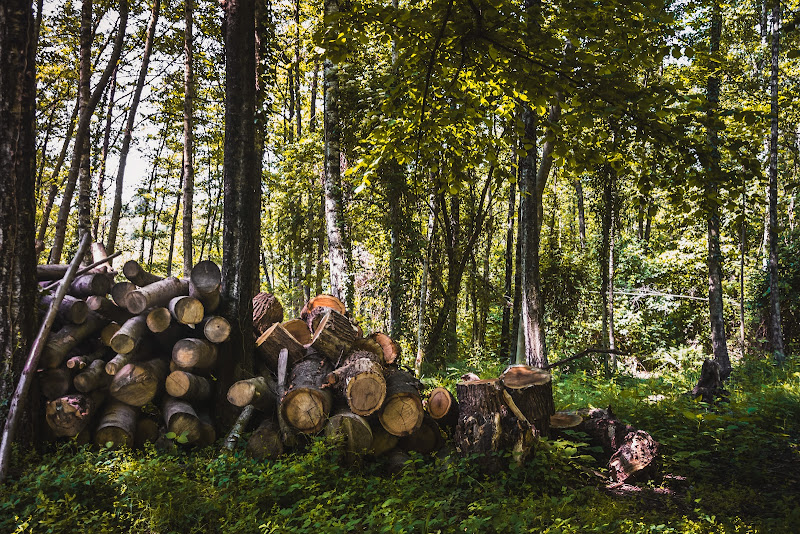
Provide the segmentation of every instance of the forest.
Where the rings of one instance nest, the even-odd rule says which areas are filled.
[[[794,0],[553,0],[321,0],[146,0],[11,0],[0,8],[0,374],[0,530],[11,532],[137,531],[143,532],[793,532],[800,515],[800,261],[800,217],[794,212],[800,177],[800,4]]]

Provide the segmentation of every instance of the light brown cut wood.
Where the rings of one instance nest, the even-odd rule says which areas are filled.
[[[388,369],[385,377],[386,381],[386,398],[379,416],[380,424],[390,433],[399,437],[410,435],[420,427],[424,416],[424,412],[419,394],[420,382],[409,373],[395,368],[396,369]]]
[[[231,330],[231,326],[228,320],[224,317],[210,315],[212,316],[207,316],[201,321],[200,325],[203,330],[203,333],[206,339],[211,342],[217,344],[227,341],[230,336]]]
[[[73,381],[75,387],[79,392],[86,393],[98,389],[108,387],[111,383],[113,377],[107,373],[105,368],[106,364],[102,359],[96,359],[90,364],[88,368],[76,376]]]
[[[251,457],[259,459],[274,459],[283,454],[284,449],[278,425],[270,417],[266,417],[251,435],[247,442],[246,453]]]
[[[128,294],[125,300],[128,310],[132,313],[139,314],[152,307],[165,306],[169,303],[171,299],[177,296],[186,295],[189,293],[188,282],[174,277],[170,277],[132,291]]]
[[[214,366],[217,360],[218,350],[215,345],[206,340],[194,338],[186,338],[180,340],[174,345],[172,353],[172,360],[179,368],[184,369],[196,368],[197,369],[208,369]]]
[[[378,357],[381,364],[384,364],[383,350],[379,343],[370,337],[355,339],[349,350],[350,352],[363,351],[370,352]]]
[[[146,323],[149,330],[154,333],[160,333],[165,331],[170,325],[172,321],[172,316],[169,309],[163,307],[155,307],[146,314]]]
[[[102,243],[94,242],[90,244],[90,251],[92,259],[92,264],[96,265],[91,270],[91,272],[104,273],[110,275],[112,279],[116,274],[109,261],[109,256],[106,251],[105,247]]]
[[[550,428],[557,430],[572,429],[583,423],[583,417],[578,414],[570,412],[557,412],[550,417]]]
[[[130,282],[118,282],[111,288],[111,296],[115,304],[122,309],[127,310],[127,295],[136,289],[136,285]]]
[[[110,348],[111,344],[111,340],[121,327],[120,323],[111,322],[102,329],[100,333],[100,340],[105,346]]]
[[[182,370],[178,370],[170,373],[167,377],[165,383],[166,390],[169,395],[173,397],[182,399],[189,402],[196,402],[205,400],[209,398],[211,394],[211,385],[207,379]]]
[[[165,396],[162,407],[162,411],[168,432],[172,432],[178,437],[185,437],[187,443],[192,443],[198,440],[201,436],[201,427],[199,419],[195,410],[190,404],[182,400],[174,398],[170,396]]]
[[[66,361],[67,368],[77,370],[83,370],[90,365],[93,361],[105,359],[109,355],[110,351],[104,346],[91,353],[73,356]]]
[[[199,300],[190,296],[177,296],[170,300],[168,306],[169,312],[176,321],[182,324],[189,325],[196,325],[202,321],[205,313],[203,305]]]
[[[306,350],[295,338],[288,333],[281,323],[275,323],[264,332],[256,341],[256,347],[258,352],[263,358],[268,367],[271,371],[276,372],[278,359],[281,349],[286,348],[289,352],[289,365],[290,367],[305,356]]]
[[[207,313],[217,310],[220,300],[221,272],[218,266],[213,262],[205,260],[194,266],[190,274],[190,282],[189,295],[201,301]]]
[[[125,277],[138,287],[143,287],[164,279],[157,275],[152,274],[144,270],[136,260],[128,260],[123,266],[122,272]]]
[[[41,367],[50,368],[55,368],[60,366],[65,360],[69,352],[78,346],[78,344],[94,335],[107,324],[107,320],[90,311],[87,318],[81,325],[68,324],[63,326],[59,331],[50,333],[40,359],[40,363]]]
[[[357,415],[368,416],[382,408],[386,394],[387,387],[380,357],[372,352],[364,351],[356,351],[347,356],[342,365],[326,377],[326,383],[331,384],[336,384],[338,389],[342,391],[351,411]]]
[[[37,380],[41,394],[48,400],[52,400],[60,397],[64,395],[69,391],[72,384],[71,371],[65,366],[57,368],[40,370],[37,374]]]
[[[284,317],[284,310],[279,300],[271,293],[262,292],[253,297],[253,323],[255,335],[260,337],[270,327],[276,323],[282,322]]]
[[[239,381],[233,384],[229,389],[227,395],[228,401],[235,406],[243,407],[251,403],[255,408],[268,413],[274,413],[277,403],[277,386],[272,379],[262,376],[258,376],[253,378]]]
[[[133,317],[124,323],[111,339],[110,347],[115,352],[119,354],[126,354],[132,352],[143,339],[149,331],[147,327],[147,315],[138,315]]]
[[[109,275],[104,273],[91,273],[76,277],[73,281],[68,290],[68,294],[77,298],[84,299],[90,296],[103,296],[109,293],[113,285],[113,281]]]
[[[401,353],[400,345],[386,334],[381,332],[375,332],[369,336],[369,337],[375,341],[381,346],[384,363],[388,365],[392,364],[399,360]]]
[[[329,360],[313,353],[295,364],[291,373],[290,386],[281,401],[280,410],[287,423],[299,431],[305,433],[316,433],[321,430],[332,407],[332,393],[327,389],[321,389],[324,378],[333,370]]]
[[[301,312],[300,318],[305,321],[312,332],[316,331],[318,324],[321,319],[328,311],[333,310],[344,316],[347,315],[345,307],[341,300],[331,295],[322,294],[312,298],[306,303]]]
[[[121,402],[114,401],[107,405],[100,419],[95,435],[94,443],[101,447],[119,448],[122,447],[133,447],[138,414],[136,409]]]
[[[290,334],[302,345],[307,345],[311,343],[311,332],[305,322],[299,319],[293,319],[282,323],[285,330]]]
[[[65,295],[58,309],[57,316],[59,320],[66,323],[79,324],[85,322],[88,316],[89,308],[86,301],[78,299],[69,295]],[[46,312],[50,305],[53,299],[53,295],[45,295],[40,299],[39,310],[42,312]]]
[[[338,362],[348,351],[353,342],[357,339],[358,335],[357,331],[350,321],[344,316],[334,310],[330,310],[323,317],[314,333],[311,345],[316,351],[323,354],[333,362]]]
[[[429,395],[426,405],[426,409],[428,413],[440,426],[451,432],[457,423],[458,417],[458,403],[452,395],[447,389],[440,387],[436,387]]]
[[[72,437],[76,436],[87,427],[92,418],[97,407],[90,395],[73,394],[60,397],[48,402],[45,407],[45,418],[49,427],[57,437]]]
[[[398,445],[403,449],[407,451],[413,451],[427,455],[439,450],[444,443],[444,439],[437,421],[433,419],[430,415],[426,413],[423,418],[421,426],[414,432],[407,436],[400,438]]]
[[[329,438],[336,440],[345,454],[345,462],[353,463],[369,452],[373,439],[372,429],[366,419],[342,407],[335,411],[327,421],[324,434]]]
[[[512,365],[501,374],[500,380],[505,388],[504,394],[506,402],[512,410],[519,410],[526,421],[534,427],[536,435],[546,436],[549,431],[550,418],[555,412],[551,376],[547,371],[524,365]]]
[[[167,363],[160,359],[154,359],[144,362],[127,364],[115,374],[108,392],[117,400],[129,405],[140,407],[151,401],[162,387],[167,374]]]
[[[114,301],[102,296],[92,295],[87,298],[86,303],[89,309],[112,321],[122,324],[132,317],[132,314],[125,308],[118,306]]]

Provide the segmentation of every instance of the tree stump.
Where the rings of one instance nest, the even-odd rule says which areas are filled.
[[[409,435],[416,431],[422,424],[424,413],[419,393],[420,385],[419,381],[408,372],[394,368],[388,369],[385,377],[386,381],[386,395],[384,404],[379,416],[379,420],[384,429],[391,434],[400,437]]]
[[[726,392],[722,388],[721,368],[719,363],[712,359],[705,359],[702,366],[701,375],[697,383],[694,387],[691,392],[694,398],[701,397],[702,402],[713,403],[718,396],[724,396]]]
[[[504,387],[504,396],[506,403],[513,411],[518,410],[525,420],[534,427],[536,436],[547,436],[549,429],[550,416],[555,413],[551,377],[550,373],[542,370],[524,365],[514,365],[507,368],[499,378]]]
[[[282,322],[284,317],[284,310],[279,300],[271,293],[262,292],[256,295],[253,299],[253,322],[255,335],[260,336],[273,324]]]
[[[350,409],[353,413],[362,416],[368,416],[377,411],[381,408],[385,400],[387,387],[382,364],[379,356],[371,352],[363,351],[358,351],[350,353],[341,366],[326,377],[326,382],[337,387],[344,395]]]
[[[321,388],[325,378],[332,370],[330,362],[326,359],[313,353],[295,364],[291,372],[290,385],[281,402],[280,411],[286,422],[299,431],[307,434],[320,432],[332,407],[332,395],[329,390]]]

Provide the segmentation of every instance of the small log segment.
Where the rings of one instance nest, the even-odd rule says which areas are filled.
[[[267,413],[273,413],[277,405],[277,395],[276,397],[277,385],[270,379],[263,376],[259,376],[253,378],[239,381],[233,384],[229,389],[227,395],[228,401],[235,406],[244,408],[243,407],[249,404],[253,405],[255,408]]]
[[[246,449],[246,454],[252,458],[261,459],[273,459],[277,458],[283,453],[284,449],[278,425],[269,417],[264,419],[255,431],[251,435],[247,442]]]
[[[121,327],[120,323],[112,322],[102,328],[100,335],[100,340],[105,346],[110,348],[111,344],[111,340]]]
[[[91,273],[76,277],[73,281],[68,290],[68,294],[77,298],[84,299],[90,296],[103,296],[108,294],[112,288],[113,284],[112,278],[107,273]]]
[[[519,420],[508,407],[503,396],[504,387],[499,379],[483,379],[457,383],[457,394],[459,405],[459,418],[454,438],[457,449],[465,456],[475,453],[510,452],[515,455],[517,462],[521,462],[530,453],[534,438],[531,426]],[[492,470],[497,469],[500,465],[487,459],[486,467]]]
[[[130,406],[121,402],[111,402],[105,409],[102,415],[97,429],[95,432],[95,442],[98,446],[114,448],[133,446],[137,423],[137,410]]]
[[[97,407],[90,395],[74,394],[60,397],[48,402],[45,407],[45,418],[49,427],[57,437],[75,437],[86,428],[91,420]]]
[[[280,301],[271,293],[262,292],[256,295],[253,299],[253,322],[255,335],[260,336],[272,325],[283,321],[284,311]]]
[[[139,263],[134,260],[128,260],[123,266],[122,272],[125,277],[138,287],[143,287],[162,280],[164,279],[157,275],[152,274],[144,270]]]
[[[133,351],[125,354],[117,354],[110,359],[105,365],[105,369],[106,373],[112,376],[116,375],[121,368],[130,363],[141,361],[150,357],[152,353],[151,348],[151,344],[149,340],[145,340],[145,341],[137,345]]]
[[[400,345],[386,334],[381,332],[375,332],[368,337],[379,344],[382,350],[382,354],[383,360],[386,365],[394,364],[401,356],[401,350]]]
[[[213,312],[218,306],[220,301],[221,273],[220,268],[212,261],[206,260],[200,262],[193,267],[190,274],[190,280],[189,295],[199,300],[208,312]]]
[[[334,310],[328,310],[320,321],[314,334],[311,345],[316,351],[323,354],[333,362],[338,362],[342,356],[346,354],[350,347],[358,336],[358,332],[347,317]]]
[[[174,344],[172,354],[172,361],[181,369],[209,369],[213,367],[217,361],[218,351],[217,346],[204,339],[190,338],[186,338],[180,340]]]
[[[284,329],[302,345],[310,345],[312,338],[311,332],[305,322],[300,319],[293,319],[282,323]]]
[[[256,347],[260,355],[262,355],[267,366],[271,371],[276,372],[280,350],[284,348],[288,350],[289,354],[289,365],[290,367],[303,358],[306,353],[306,349],[290,334],[286,330],[281,323],[275,323],[266,330],[256,341]]]
[[[251,405],[246,405],[241,411],[234,424],[226,437],[223,446],[224,450],[233,451],[238,441],[244,432],[251,418],[256,409]]]
[[[344,407],[339,407],[327,421],[325,429],[325,436],[338,440],[341,449],[345,454],[345,462],[353,463],[370,450],[373,439],[372,431],[366,419],[348,410]]]
[[[67,271],[70,265],[62,264],[48,264],[44,265],[36,265],[37,275],[37,281],[42,281],[59,280],[63,278]]]
[[[57,316],[60,321],[66,323],[81,324],[87,320],[89,310],[86,301],[78,299],[69,295],[65,295],[58,308]],[[46,295],[41,298],[39,306],[39,311],[45,314],[53,299],[53,295]]]
[[[231,326],[228,320],[223,317],[210,315],[205,317],[200,324],[203,330],[203,333],[206,339],[211,342],[217,344],[227,341],[230,336],[231,330]]]
[[[78,346],[78,344],[95,334],[105,326],[107,321],[98,315],[90,312],[86,320],[80,325],[69,324],[65,325],[58,331],[50,334],[42,353],[40,362],[42,367],[49,368],[54,368],[59,367],[66,358],[68,353]]]
[[[37,380],[41,393],[46,399],[51,400],[58,398],[66,394],[70,389],[72,381],[71,372],[66,366],[57,368],[40,370],[37,375]]]
[[[192,443],[198,440],[201,436],[201,426],[199,418],[193,407],[185,401],[168,396],[166,396],[163,403],[162,411],[168,432],[172,432],[176,435],[176,439],[180,442],[185,438],[185,443]]]
[[[331,362],[317,354],[311,354],[295,364],[291,372],[290,387],[282,398],[280,407],[281,413],[287,423],[302,433],[313,434],[321,430],[332,407],[332,395],[329,389],[322,389],[325,377],[332,371]]]
[[[168,309],[164,307],[155,307],[146,314],[146,323],[149,330],[154,333],[160,333],[165,331],[172,324],[172,315]]]
[[[371,419],[370,425],[373,438],[370,448],[369,453],[374,456],[381,456],[396,448],[400,438],[387,432],[379,422]]]
[[[622,444],[609,460],[608,465],[612,478],[615,482],[622,483],[634,479],[641,480],[651,477],[657,469],[657,462],[659,447],[659,443],[653,439],[649,433],[641,430],[637,430],[627,434]]]
[[[110,395],[117,400],[131,406],[141,407],[153,399],[163,385],[167,374],[168,367],[165,361],[160,359],[153,359],[145,362],[130,363],[118,371],[115,375],[109,389]]]
[[[122,324],[132,317],[132,314],[125,308],[119,306],[113,301],[103,296],[93,295],[86,298],[86,304],[88,308],[109,320]]]
[[[67,368],[77,370],[83,370],[96,360],[103,360],[109,352],[106,346],[104,346],[93,352],[74,356],[68,359],[66,363]]]
[[[328,294],[320,294],[310,299],[305,305],[301,312],[300,319],[305,321],[309,328],[312,332],[316,330],[320,320],[328,311],[333,310],[344,316],[346,315],[346,309],[344,303],[336,297]]]
[[[555,412],[552,388],[552,382],[550,373],[536,368],[524,365],[512,365],[501,374],[500,379],[504,387],[503,394],[507,404],[514,412],[519,411],[518,418],[522,415],[526,421],[534,427],[535,436],[548,436],[550,418]]]
[[[426,405],[426,411],[440,426],[450,430],[454,429],[458,419],[459,408],[456,400],[448,390],[442,387],[436,387],[429,395]]]
[[[113,377],[107,373],[105,368],[106,364],[102,359],[96,359],[90,364],[88,368],[76,376],[73,381],[75,387],[79,392],[86,393],[94,390],[106,388],[111,384]]]
[[[212,392],[210,383],[206,378],[184,371],[178,370],[170,373],[167,377],[165,383],[165,387],[167,392],[170,396],[190,402],[204,401],[210,397]]]
[[[116,305],[121,308],[127,310],[127,296],[133,291],[137,289],[136,285],[130,282],[117,282],[111,289],[111,297]]]
[[[426,455],[439,450],[444,444],[444,439],[437,421],[433,419],[428,413],[424,414],[422,423],[418,429],[410,435],[400,438],[398,444],[403,450],[410,451],[414,451]]]
[[[129,293],[125,299],[128,310],[132,313],[140,314],[150,307],[166,306],[175,296],[188,295],[189,291],[188,282],[174,277],[169,277],[133,291]]]
[[[384,429],[391,434],[401,437],[414,433],[422,424],[424,413],[419,393],[421,386],[420,382],[408,372],[393,368],[389,368],[386,373],[386,395],[384,404],[379,416],[379,420]]]
[[[277,412],[277,417],[281,440],[286,447],[293,447],[297,445],[298,441],[297,432],[286,420],[280,407],[280,403],[284,397],[286,392],[289,379],[288,368],[288,349],[281,349],[278,360],[278,367],[276,385],[276,398],[279,406]]]
[[[137,315],[126,321],[114,335],[111,339],[110,344],[111,349],[120,354],[126,354],[132,352],[142,340],[149,331],[147,327],[147,315]]]
[[[189,325],[195,325],[201,322],[204,316],[204,308],[200,300],[190,296],[180,296],[170,299],[168,306],[169,312],[176,321],[182,324]]]
[[[331,385],[335,385],[343,393],[352,413],[362,416],[368,416],[382,408],[386,395],[387,387],[384,375],[384,370],[379,357],[372,352],[364,351],[357,351],[349,354],[342,365],[326,377],[326,382]]]

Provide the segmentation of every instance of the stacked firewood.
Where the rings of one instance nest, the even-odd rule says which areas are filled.
[[[41,357],[37,381],[45,402],[45,420],[54,437],[76,437],[83,442],[93,441],[100,446],[132,446],[172,435],[177,441],[202,444],[213,443],[216,438],[211,419],[214,379],[220,344],[228,339],[231,328],[227,320],[214,314],[220,302],[221,273],[218,266],[208,261],[199,262],[192,270],[189,279],[165,278],[144,271],[136,261],[128,261],[121,271],[128,281],[114,283],[115,273],[107,263],[75,278],[58,310],[59,325],[51,332]],[[66,266],[44,265],[37,268],[37,276],[46,287],[63,275]],[[52,298],[46,291],[41,300],[40,309],[45,310]]]

